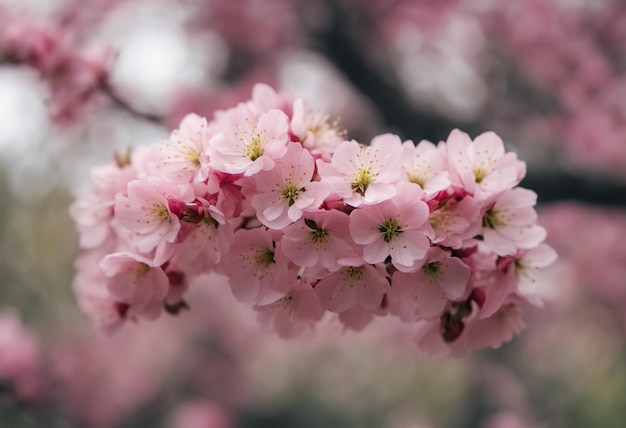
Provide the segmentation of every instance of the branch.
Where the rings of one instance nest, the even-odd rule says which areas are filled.
[[[101,88],[101,92],[107,96],[113,103],[115,107],[119,108],[124,111],[137,118],[161,125],[166,125],[165,118],[155,114],[139,111],[126,100],[120,96],[108,82],[103,82]]]
[[[328,26],[324,27],[322,31],[311,30],[313,47],[332,62],[351,84],[378,107],[378,112],[383,119],[385,128],[400,131],[406,138],[425,139],[435,142],[446,139],[451,129],[461,127],[471,134],[478,134],[483,131],[474,123],[465,123],[453,122],[442,116],[417,109],[399,85],[390,80],[389,73],[385,74],[374,64],[367,60],[368,56],[363,49],[363,43],[355,43],[349,31],[351,26],[348,13],[340,9],[337,1],[327,1],[329,12]]]
[[[340,8],[336,1],[330,0],[326,2],[329,14],[328,25],[321,31],[314,29],[310,31],[313,45],[316,50],[329,59],[357,90],[372,101],[384,121],[384,126],[399,133],[408,138],[419,139],[423,138],[435,142],[446,139],[451,129],[460,128],[472,135],[477,135],[484,131],[478,122],[460,123],[435,114],[418,110],[405,95],[404,91],[377,66],[370,62],[363,43],[355,43],[350,31],[352,21],[348,13]],[[555,169],[548,173],[530,171],[521,185],[533,190],[538,194],[540,203],[544,203],[571,200],[597,205],[626,207],[626,183],[607,176],[583,175],[561,169]]]
[[[547,173],[543,172],[539,173],[530,171],[520,185],[533,190],[538,194],[538,203],[549,203],[570,200],[594,205],[612,207],[626,207],[626,182],[620,181],[607,177],[589,174],[584,175],[562,170],[555,170]]]

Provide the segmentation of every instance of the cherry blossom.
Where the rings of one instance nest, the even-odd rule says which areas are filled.
[[[207,159],[203,155],[208,146],[208,141],[210,137],[210,131],[207,125],[206,119],[193,114],[188,114],[181,122],[178,129],[174,130],[171,134],[167,144],[160,146],[161,152],[161,169],[162,177],[171,182],[180,184],[192,182],[194,178],[204,179],[208,177],[208,170]]]
[[[221,261],[224,255],[228,253],[233,237],[234,229],[231,223],[220,224],[210,216],[200,218],[197,224],[187,223],[182,226],[181,232],[185,237],[177,247],[171,261],[190,274],[200,274],[206,272]]]
[[[130,244],[143,253],[147,253],[158,247],[162,250],[166,246],[173,243],[177,237],[180,229],[180,219],[170,211],[170,202],[165,194],[171,192],[170,195],[183,196],[183,200],[190,199],[191,195],[182,195],[180,189],[173,185],[155,178],[146,180],[136,180],[129,183],[127,187],[127,195],[117,194],[115,208],[115,215],[121,226],[133,233],[129,235]]]
[[[317,322],[322,318],[324,311],[311,285],[297,283],[292,286],[285,296],[271,303],[264,305],[257,305],[253,307],[258,313],[258,317],[261,324],[271,325],[272,329],[278,333],[278,335],[284,338],[292,338],[308,333],[312,333]]]
[[[516,275],[519,281],[518,290],[521,294],[524,294],[536,292],[536,276],[539,270],[547,267],[554,263],[558,257],[556,252],[551,246],[541,243],[537,247],[527,250],[522,250],[518,252],[518,256],[514,260],[514,266]]]
[[[324,278],[315,286],[315,290],[323,306],[332,312],[340,313],[349,309],[356,305],[368,310],[373,310],[379,307],[385,294],[390,288],[383,269],[380,265],[374,266],[367,264],[362,264],[355,266],[346,266]]]
[[[122,327],[129,313],[129,305],[117,300],[107,288],[107,277],[98,262],[104,257],[99,250],[92,250],[84,253],[76,260],[76,274],[72,283],[72,287],[77,299],[79,307],[88,315],[92,323],[102,332],[109,334],[113,333]]]
[[[284,93],[278,93],[275,89],[268,85],[263,83],[256,83],[252,90],[251,99],[246,104],[249,109],[259,115],[270,111],[271,110],[281,110],[288,114],[292,101],[290,94]]]
[[[134,311],[150,319],[159,315],[161,303],[167,294],[169,283],[168,277],[160,267],[152,265],[151,261],[133,254],[120,252],[107,255],[99,264],[107,278],[107,287],[113,297],[118,301],[132,306]]]
[[[499,257],[495,268],[482,273],[486,297],[481,310],[480,318],[486,318],[492,315],[515,293],[536,305],[541,305],[540,294],[535,284],[535,276],[538,270],[552,264],[557,258],[556,252],[546,244],[542,244],[530,250],[518,250],[515,255]],[[489,258],[486,254],[482,258]]]
[[[320,182],[311,182],[314,170],[314,162],[310,153],[297,143],[290,143],[284,156],[278,164],[272,170],[259,172],[255,177],[257,192],[252,199],[252,206],[256,209],[258,219],[267,227],[280,230],[300,218],[304,210],[318,208],[329,193]]]
[[[391,290],[388,294],[388,299],[390,311],[406,321],[413,321],[424,318],[429,319],[440,315],[449,300],[460,300],[465,294],[471,271],[470,267],[461,260],[434,246],[426,261],[421,268],[412,273],[397,272],[392,276]]]
[[[443,245],[452,248],[460,248],[470,239],[480,234],[481,225],[480,218],[480,206],[473,197],[467,196],[461,199],[452,196],[438,203],[430,213],[428,224],[426,230],[433,244]]]
[[[478,349],[486,347],[496,348],[500,347],[503,343],[510,341],[514,335],[519,334],[526,326],[521,314],[519,307],[513,303],[509,303],[502,306],[493,316],[483,319],[476,319],[468,323],[466,330],[466,336],[465,340],[470,343],[472,349]]]
[[[329,190],[344,198],[345,203],[356,207],[363,203],[369,204],[383,201],[396,195],[396,190],[393,184],[398,181],[401,173],[401,150],[399,144],[390,150],[386,151],[379,148],[363,146],[354,140],[345,141],[338,146],[329,164],[320,160],[317,161],[318,171],[321,177],[327,181]],[[397,136],[387,135],[376,137],[383,145],[383,140],[395,142],[400,140]]]
[[[450,134],[446,142],[447,146],[448,160],[450,166],[466,190],[473,195],[476,191],[480,195],[488,195],[506,190],[518,184],[525,174],[526,170],[525,164],[517,159],[516,154],[511,152],[505,153],[503,142],[495,133],[489,132],[481,134],[472,141],[467,134],[455,129]]]
[[[373,320],[374,316],[374,311],[364,311],[362,307],[357,304],[349,309],[341,312],[337,315],[338,320],[344,325],[346,329],[357,331],[361,331]]]
[[[240,104],[237,108],[225,113],[224,124],[224,129],[209,140],[208,152],[210,159],[210,166],[219,171],[231,174],[237,174],[242,173],[248,177],[262,170],[266,171],[274,167],[275,160],[280,158],[287,152],[288,132],[288,118],[284,112],[274,109],[262,114],[258,117],[249,107]]]
[[[300,266],[307,267],[312,267],[318,264],[331,271],[335,271],[350,260],[359,259],[349,232],[349,215],[337,210],[320,211],[307,212],[304,218],[283,229],[282,247],[287,257],[293,262]]]
[[[103,167],[97,167],[91,170],[89,186],[84,189],[81,196],[70,208],[70,212],[77,226],[80,236],[80,244],[85,248],[94,248],[104,244],[113,234],[110,223],[114,215],[114,207],[117,194],[125,191],[129,182],[137,178],[134,170],[130,165],[119,166],[111,164]]]
[[[249,229],[240,229],[234,234],[232,247],[226,259],[230,261],[225,268],[233,294],[240,302],[263,304],[274,301],[284,296],[289,287],[288,280],[289,275],[287,261],[281,253],[277,243],[270,232],[263,228]]]
[[[537,195],[532,191],[522,188],[515,188],[504,192],[485,212],[482,219],[482,234],[485,244],[495,253],[501,256],[516,254],[517,249],[530,249],[540,244],[546,237],[545,229],[536,224],[537,214],[533,207],[536,203]]]
[[[298,98],[293,105],[293,116],[291,120],[291,130],[301,144],[310,151],[313,156],[320,156],[323,160],[328,161],[336,149],[343,141],[343,133],[338,128],[338,122],[329,122],[330,116],[328,113],[321,111],[311,111],[305,100]]]
[[[421,189],[417,186],[406,185],[402,187],[404,193],[396,198],[372,205],[365,205],[353,211],[350,215],[350,232],[354,241],[364,246],[363,259],[369,263],[378,263],[383,262],[390,256],[392,265],[402,271],[412,270],[414,262],[423,258],[430,247],[430,242],[424,233],[422,227],[428,217],[428,206],[417,199],[421,196]]]
[[[448,177],[446,152],[429,141],[423,140],[416,145],[411,141],[407,141],[402,144],[402,164],[408,180],[413,183],[418,184],[428,194],[434,194],[449,187],[451,183]]]

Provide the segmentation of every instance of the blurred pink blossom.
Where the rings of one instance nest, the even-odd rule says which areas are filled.
[[[49,109],[52,118],[59,123],[66,123],[84,115],[88,108],[101,102],[100,91],[107,80],[111,71],[113,55],[110,49],[104,46],[81,47],[74,39],[71,30],[49,22],[35,18],[14,17],[12,12],[5,12],[4,16],[0,13],[0,21],[6,21],[0,28],[0,56],[17,63],[25,63],[37,70],[50,89]]]
[[[223,409],[213,403],[200,401],[198,400],[181,404],[175,411],[170,420],[168,428],[228,428],[232,427],[230,415]]]
[[[0,382],[9,386],[19,401],[35,402],[42,396],[45,381],[42,376],[43,370],[38,339],[22,322],[13,310],[3,310],[0,314]]]

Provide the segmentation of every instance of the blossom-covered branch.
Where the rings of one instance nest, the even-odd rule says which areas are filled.
[[[274,328],[281,336],[292,337],[311,331],[327,312],[350,329],[361,330],[376,316],[394,316],[417,326],[416,344],[431,353],[460,355],[471,349],[502,344],[523,328],[519,306],[540,303],[530,287],[534,270],[550,264],[557,255],[544,243],[545,230],[536,224],[536,193],[517,186],[527,169],[514,153],[505,153],[502,140],[494,133],[483,133],[474,140],[461,131],[453,130],[445,143],[403,141],[393,133],[376,136],[368,146],[346,139],[327,114],[311,109],[307,102],[260,84],[253,89],[252,99],[228,110],[217,112],[211,121],[193,114],[186,116],[167,141],[139,149],[128,159],[93,170],[89,186],[72,208],[85,252],[79,257],[74,287],[81,306],[100,327],[111,332],[128,320],[157,318],[164,310],[173,314],[194,304],[184,299],[191,280],[212,271],[226,275],[234,297],[258,311],[260,320]]]

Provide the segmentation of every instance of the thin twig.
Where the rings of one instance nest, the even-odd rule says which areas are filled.
[[[137,109],[126,100],[120,96],[110,84],[109,82],[104,82],[101,87],[101,92],[107,96],[112,101],[115,106],[137,118],[161,125],[167,125],[165,118],[159,115],[140,111]]]

